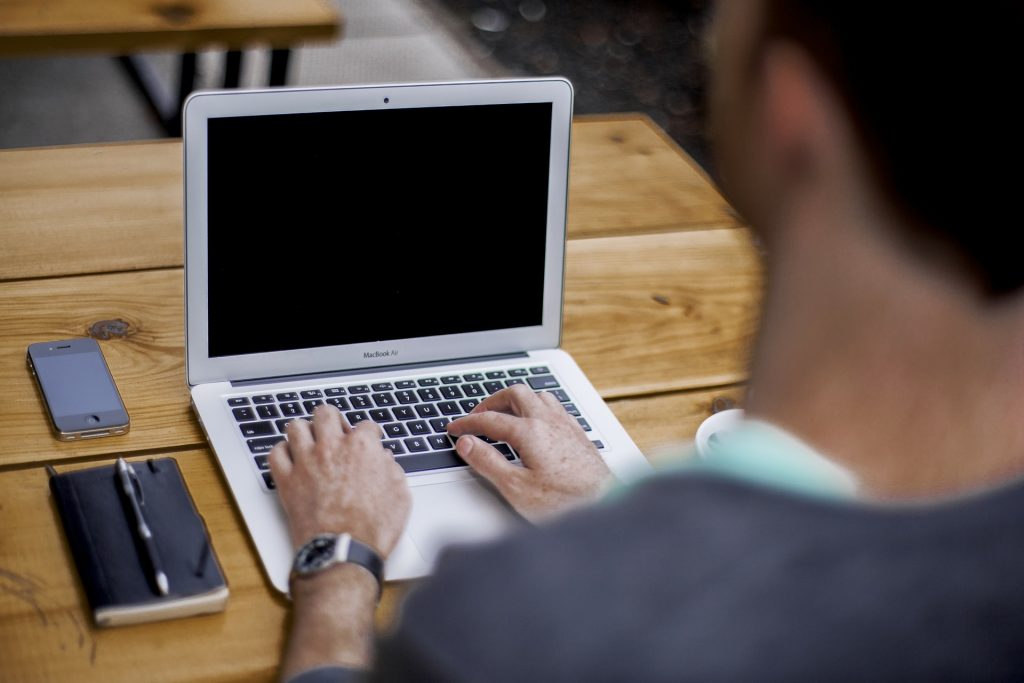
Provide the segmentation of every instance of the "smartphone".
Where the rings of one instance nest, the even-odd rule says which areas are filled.
[[[27,352],[28,367],[38,384],[53,429],[57,438],[66,441],[124,434],[129,430],[129,417],[98,344],[94,339],[84,338],[36,343],[29,346]]]

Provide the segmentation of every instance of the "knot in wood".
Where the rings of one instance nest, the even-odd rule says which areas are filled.
[[[88,329],[88,335],[94,339],[105,340],[116,338],[125,338],[134,332],[130,323],[120,319],[104,320],[94,322]]]
[[[196,13],[195,8],[185,3],[169,3],[167,4],[160,4],[153,6],[153,12],[169,23],[178,25],[186,23],[192,19]]]
[[[724,396],[714,397],[711,406],[712,413],[716,413],[735,408],[737,403],[731,398]]]

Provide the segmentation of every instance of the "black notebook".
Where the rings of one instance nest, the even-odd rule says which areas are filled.
[[[160,594],[128,501],[120,489],[115,466],[105,466],[52,475],[50,484],[81,581],[98,627],[131,624],[220,611],[224,609],[228,596],[228,587],[209,540],[206,528],[191,499],[177,464],[172,457],[128,464],[133,470],[139,506],[150,529],[160,563],[167,580],[167,595]]]

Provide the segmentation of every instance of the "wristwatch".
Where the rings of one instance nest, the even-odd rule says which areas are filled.
[[[383,560],[371,547],[352,538],[349,533],[337,534],[318,534],[298,550],[292,568],[292,578],[304,578],[316,575],[322,571],[337,564],[348,563],[359,565],[371,573],[377,581],[379,589],[378,602],[383,588]]]

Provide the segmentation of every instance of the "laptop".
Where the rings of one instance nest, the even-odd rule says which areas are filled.
[[[458,456],[443,427],[487,396],[516,383],[551,392],[578,421],[617,477],[627,482],[647,471],[648,463],[572,358],[558,347],[561,335],[572,87],[565,79],[523,80],[195,93],[184,108],[186,368],[192,403],[273,586],[286,594],[293,550],[267,462],[268,451],[283,438],[288,420],[307,419],[322,402],[336,406],[350,423],[373,419],[383,427],[383,442],[406,471],[413,501],[408,529],[384,567],[388,581],[429,574],[443,547],[493,538],[520,521]],[[505,443],[494,446],[518,465],[518,453]]]

